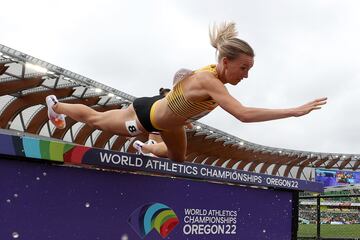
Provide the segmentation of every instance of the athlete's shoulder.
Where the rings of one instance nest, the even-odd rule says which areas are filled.
[[[198,81],[204,84],[208,84],[212,82],[218,82],[219,80],[216,75],[212,74],[213,73],[206,71],[202,71],[204,72],[200,72],[194,73],[194,75]]]
[[[195,73],[198,72],[209,72],[216,75],[217,74],[216,70],[216,66],[215,64],[211,64],[206,66],[205,66],[194,71]]]

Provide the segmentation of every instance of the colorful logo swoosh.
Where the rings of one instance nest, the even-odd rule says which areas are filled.
[[[140,207],[135,210],[130,216],[128,220],[129,223],[137,234],[142,238],[143,238],[147,235],[154,229],[164,238],[167,237],[179,222],[178,218],[173,210],[168,206],[161,203],[150,203],[152,204],[147,204]]]

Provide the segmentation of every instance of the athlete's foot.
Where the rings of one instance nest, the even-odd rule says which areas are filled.
[[[46,97],[46,102],[48,110],[48,117],[50,121],[54,124],[56,128],[63,129],[65,128],[66,124],[65,117],[63,114],[59,114],[57,113],[53,110],[53,106],[58,103],[58,101],[55,95],[50,95]]]
[[[155,156],[144,148],[146,148],[146,144],[138,140],[136,140],[135,142],[134,140],[133,147],[141,154],[147,156]]]

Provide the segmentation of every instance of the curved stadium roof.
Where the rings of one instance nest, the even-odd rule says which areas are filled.
[[[135,152],[131,144],[135,139],[143,140],[147,139],[147,135],[143,134],[135,138],[128,138],[101,131],[68,118],[66,128],[62,130],[56,129],[48,120],[44,99],[47,95],[54,94],[63,102],[85,104],[99,111],[104,111],[112,109],[124,108],[131,104],[135,97],[70,71],[38,59],[0,44],[0,129],[18,131],[24,134],[35,134],[44,137],[55,138],[89,146],[128,152]],[[193,129],[187,130],[188,144],[186,161],[219,166],[236,169],[296,178],[310,179],[313,168],[332,168],[350,170],[358,170],[360,163],[360,155],[352,154],[314,152],[275,148],[252,143],[196,121]]]

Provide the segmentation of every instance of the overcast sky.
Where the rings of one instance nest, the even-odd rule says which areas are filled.
[[[160,87],[171,87],[172,77],[176,70],[180,68],[195,69],[216,62],[215,49],[210,46],[208,35],[208,27],[213,23],[227,20],[236,22],[240,37],[252,45],[256,54],[254,67],[249,74],[249,78],[243,81],[237,86],[227,86],[231,94],[246,106],[272,108],[294,107],[305,103],[315,98],[324,96],[328,97],[328,104],[321,110],[300,118],[292,118],[260,123],[242,123],[223,110],[219,108],[201,120],[201,122],[254,143],[275,147],[319,152],[360,153],[360,2],[356,0],[303,0],[299,1],[281,0],[225,0],[221,1],[207,0],[150,0],[146,1],[132,0],[63,0],[59,1],[37,0],[1,1],[0,21],[1,25],[0,43],[138,97],[155,95]]]

